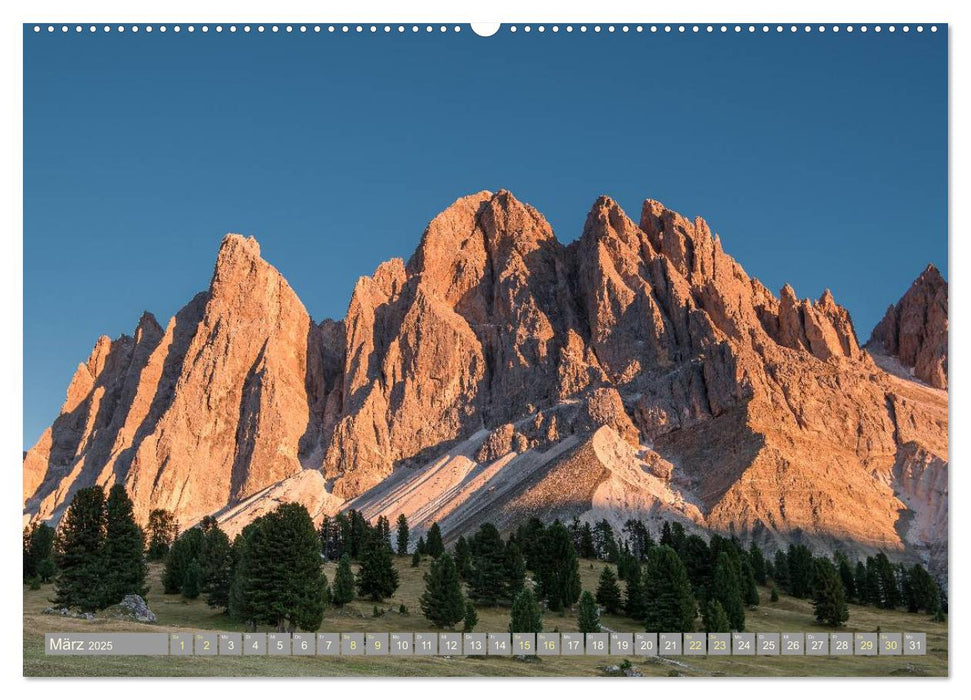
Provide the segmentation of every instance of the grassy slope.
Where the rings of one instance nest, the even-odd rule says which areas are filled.
[[[87,621],[43,615],[53,591],[49,585],[36,592],[24,588],[24,674],[28,676],[435,676],[602,676],[602,666],[620,663],[621,657],[548,657],[528,663],[510,658],[420,657],[403,658],[347,657],[47,657],[43,651],[44,632],[202,630],[242,631],[243,627],[209,608],[200,600],[189,602],[162,593],[160,566],[152,565],[148,603],[159,619],[159,625],[149,626],[126,621],[102,619]],[[930,621],[927,616],[852,606],[846,631],[910,631],[927,633],[928,656],[919,657],[680,657],[670,660],[631,659],[645,675],[664,676],[674,672],[687,676],[828,676],[947,675],[947,625]],[[417,600],[423,589],[422,574],[428,567],[412,568],[408,557],[396,560],[402,582],[393,599],[377,605],[388,612],[375,619],[371,601],[355,601],[342,611],[328,609],[321,631],[430,631],[434,629],[421,614]],[[747,612],[747,631],[828,631],[813,622],[810,602],[782,596],[777,603],[769,603],[768,590],[761,590],[763,605]],[[480,609],[478,631],[504,631],[508,626],[508,608]],[[576,631],[574,615],[547,614],[543,629],[550,631]],[[580,565],[584,588],[594,591],[602,564],[584,561]],[[638,622],[622,617],[604,616],[603,624],[613,631],[643,631]],[[336,566],[326,566],[329,581],[333,581]],[[403,602],[411,612],[403,616],[396,611]]]

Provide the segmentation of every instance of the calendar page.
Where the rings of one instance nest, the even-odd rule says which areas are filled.
[[[27,676],[901,677],[948,676],[948,23],[534,22],[530,23],[120,22],[23,24],[23,674]]]

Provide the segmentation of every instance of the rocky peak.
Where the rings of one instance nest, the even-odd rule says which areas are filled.
[[[889,307],[884,317],[874,329],[865,348],[874,354],[894,357],[906,367],[912,369],[916,377],[932,386],[943,389],[947,389],[948,337],[948,285],[934,265],[928,265],[897,303]]]

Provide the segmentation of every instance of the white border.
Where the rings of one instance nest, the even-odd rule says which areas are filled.
[[[231,4],[203,0],[171,0],[155,7],[116,0],[61,1],[38,3],[15,2],[3,7],[0,40],[3,64],[2,182],[3,254],[0,258],[1,327],[6,331],[0,347],[0,396],[0,440],[4,502],[0,524],[3,562],[19,568],[22,409],[22,23],[276,22],[433,23],[503,22],[690,23],[949,23],[950,48],[950,244],[951,346],[950,403],[951,504],[950,617],[950,681],[924,682],[910,679],[794,680],[714,679],[688,682],[670,681],[659,687],[623,685],[626,692],[749,696],[754,693],[800,698],[834,693],[879,693],[881,698],[931,692],[937,695],[954,696],[971,674],[966,668],[963,626],[971,626],[963,605],[967,592],[958,592],[967,578],[967,561],[960,551],[968,539],[968,516],[956,499],[967,500],[968,477],[961,457],[966,451],[963,363],[969,344],[969,289],[952,270],[969,266],[968,249],[960,228],[968,197],[966,171],[968,144],[957,124],[968,121],[967,91],[969,51],[963,44],[971,35],[961,3],[930,0],[871,3],[830,0],[802,3],[697,0],[688,6],[672,1],[667,4],[596,0],[544,3],[527,0],[496,0],[474,3],[416,0],[408,2],[372,1],[367,6],[276,0],[269,2],[238,1]],[[410,681],[406,680],[314,679],[298,681],[260,680],[163,682],[140,679],[57,681],[22,678],[21,632],[22,614],[14,625],[12,610],[4,618],[2,676],[15,682],[5,690],[25,696],[56,693],[103,698],[137,693],[147,700],[178,694],[231,694],[240,698],[261,698],[273,694],[386,693],[400,699],[458,692],[473,698],[497,693],[550,694],[572,699],[603,691],[596,681],[579,679]],[[11,575],[0,579],[3,601],[23,601],[19,579]]]

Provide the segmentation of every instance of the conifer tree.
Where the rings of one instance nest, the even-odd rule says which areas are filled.
[[[460,577],[464,580],[468,578],[471,568],[471,551],[468,542],[464,536],[460,536],[456,543],[455,550],[455,565]]]
[[[204,535],[201,529],[196,526],[186,531],[173,542],[165,559],[165,566],[162,579],[164,592],[169,594],[181,592],[186,569],[191,561],[198,561],[201,557]]]
[[[473,631],[478,623],[478,616],[475,607],[471,601],[466,601],[465,611],[463,619],[463,632],[469,633]]]
[[[148,528],[148,542],[147,555],[150,560],[159,561],[164,559],[178,534],[178,524],[173,513],[164,509],[154,509],[149,513]]]
[[[248,570],[248,558],[249,544],[258,528],[262,518],[258,518],[246,526],[234,539],[231,548],[231,581],[228,599],[228,612],[232,618],[247,624],[252,628],[255,624],[249,602],[246,596],[246,589],[249,583]]]
[[[909,612],[915,613],[923,610],[931,614],[937,613],[941,608],[937,584],[923,566],[918,563],[908,569],[905,577],[904,594],[904,602]]]
[[[198,598],[201,592],[203,584],[204,574],[202,567],[197,559],[191,559],[184,570],[181,586],[181,591],[183,596],[188,599],[194,599]]]
[[[683,564],[674,549],[668,546],[663,546],[653,549],[649,558],[645,583],[646,617],[646,630],[651,631],[692,631],[697,611],[687,574]]]
[[[740,575],[727,552],[723,551],[719,555],[713,576],[710,594],[711,599],[717,600],[727,615],[731,628],[736,631],[744,631],[745,615],[740,585]]]
[[[727,615],[724,609],[718,600],[711,598],[705,605],[703,611],[703,623],[706,632],[713,632],[715,633],[731,631],[731,624]]]
[[[594,543],[593,531],[589,522],[584,522],[580,528],[578,555],[583,558],[590,559],[596,557],[596,551]]]
[[[686,537],[678,553],[684,564],[695,596],[702,599],[708,595],[716,557],[706,541],[698,535],[694,534]]]
[[[56,568],[55,563],[54,543],[56,536],[55,530],[45,523],[34,522],[28,527],[24,529],[23,544],[24,551],[23,570],[24,580],[30,580],[36,577],[47,583],[52,577]]]
[[[581,590],[578,561],[568,529],[557,519],[547,530],[544,536],[542,546],[543,555],[540,569],[536,572],[539,579],[540,595],[545,598],[550,609],[559,610],[570,607],[578,600]]]
[[[319,539],[311,518],[305,507],[296,503],[285,503],[261,518],[247,546],[246,578],[242,590],[255,623],[275,626],[278,631],[316,630],[322,621],[324,581],[320,564]]]
[[[393,564],[390,548],[386,545],[382,538],[373,543],[363,558],[357,577],[356,585],[359,595],[377,602],[391,596],[397,590],[399,583],[398,573]]]
[[[470,543],[472,561],[469,582],[469,596],[477,603],[481,605],[496,606],[499,600],[505,598],[507,593],[507,572],[505,547],[497,529],[490,523],[483,523],[475,534]]]
[[[425,544],[426,551],[424,552],[434,559],[436,559],[444,553],[445,549],[443,542],[440,528],[437,522],[433,523],[427,534],[426,545]]]
[[[786,553],[781,550],[777,550],[774,556],[773,573],[773,583],[778,587],[784,590],[788,590],[789,582],[789,574],[788,559]]]
[[[787,555],[788,571],[788,590],[791,595],[797,598],[805,598],[811,595],[812,589],[813,567],[813,557],[809,548],[804,545],[790,544]]]
[[[621,593],[617,581],[617,577],[610,566],[606,565],[602,569],[596,593],[596,602],[600,604],[608,614],[614,614],[620,609],[621,603]]]
[[[415,552],[421,557],[427,555],[427,547],[426,542],[423,536],[420,536],[418,541],[416,544],[416,548]]]
[[[511,539],[506,545],[505,556],[506,578],[506,596],[511,599],[525,586],[526,576],[526,565],[525,560],[521,553],[518,544]]]
[[[750,545],[749,552],[749,558],[756,583],[761,586],[767,585],[767,573],[765,557],[762,551],[753,539]]]
[[[779,592],[777,586],[773,585],[770,592],[770,602],[779,602]]]
[[[849,615],[845,599],[844,587],[837,570],[827,558],[816,558],[813,563],[814,570],[813,585],[813,607],[816,621],[834,627],[839,627],[848,619]]]
[[[422,557],[419,551],[416,549],[412,555],[411,564],[412,568],[416,568],[420,565]]]
[[[895,570],[885,553],[879,552],[875,558],[877,575],[879,580],[880,600],[880,606],[886,609],[894,609],[900,605],[900,593]]]
[[[516,595],[513,601],[510,613],[509,632],[514,633],[537,633],[542,631],[542,619],[539,607],[535,597],[529,588],[525,588]]]
[[[642,571],[640,565],[636,564],[628,570],[626,584],[626,591],[624,605],[625,614],[629,617],[638,620],[643,620],[646,614]]]
[[[406,517],[403,513],[398,516],[397,523],[397,554],[400,556],[404,556],[408,554],[409,542],[409,525]]]
[[[580,597],[577,609],[577,620],[578,628],[581,633],[595,633],[601,631],[601,625],[599,611],[597,604],[589,591],[583,591]]]
[[[332,601],[335,606],[341,608],[354,599],[355,595],[355,580],[351,568],[349,555],[345,553],[340,559],[332,588]]]
[[[117,604],[128,594],[145,595],[147,590],[145,583],[147,572],[147,565],[144,558],[145,542],[145,535],[134,519],[133,504],[122,484],[115,484],[110,490],[105,506],[105,540],[102,554],[104,599],[101,607]]]
[[[102,553],[105,538],[104,493],[99,485],[77,490],[64,516],[57,534],[57,566],[59,570],[55,584],[55,606],[76,607],[86,611],[93,611],[100,607],[104,599]]]
[[[867,569],[863,562],[857,560],[854,570],[854,587],[856,595],[856,601],[864,606],[870,602],[867,593],[868,589],[867,582]]]
[[[844,590],[845,597],[847,601],[856,599],[856,593],[855,578],[853,570],[846,555],[839,551],[834,554],[838,571]]]
[[[594,544],[597,558],[616,563],[619,555],[619,551],[612,527],[606,519],[603,519],[594,525],[593,532]]]
[[[229,608],[229,593],[232,580],[232,557],[231,546],[228,536],[214,523],[204,532],[200,560],[204,575],[204,582],[203,589],[206,593],[206,602],[210,607]]]
[[[747,606],[751,607],[756,606],[760,603],[760,599],[755,576],[747,553],[742,550],[740,559],[741,569],[741,579],[743,603]]]
[[[433,562],[424,576],[425,590],[418,600],[424,616],[436,626],[449,629],[462,620],[465,614],[465,602],[457,569],[451,556],[446,552]]]

